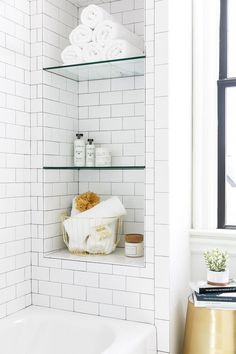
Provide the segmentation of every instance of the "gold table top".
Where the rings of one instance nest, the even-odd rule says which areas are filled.
[[[236,310],[226,309],[216,309],[196,307],[189,301],[186,322],[184,344],[183,354],[236,354]]]

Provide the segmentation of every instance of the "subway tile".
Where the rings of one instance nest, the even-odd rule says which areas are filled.
[[[32,304],[35,305],[39,306],[48,307],[50,306],[50,297],[48,295],[36,294],[32,294]]]
[[[125,309],[124,307],[111,305],[100,304],[99,309],[99,313],[101,316],[108,317],[116,318],[121,319],[125,319]]]
[[[60,309],[62,310],[73,311],[73,300],[69,299],[65,299],[60,297],[56,297],[52,296],[50,300],[50,304],[52,308]]]
[[[8,302],[7,303],[7,315],[9,315],[18,311],[21,310],[26,307],[26,298],[24,297],[20,297],[18,298],[17,298]]]
[[[141,297],[141,308],[144,309],[150,310],[154,310],[155,306],[154,299],[154,295],[144,294],[142,294]]]
[[[35,267],[34,265],[32,268],[32,278],[38,280],[49,280],[49,268],[39,267]]]
[[[75,270],[74,277],[74,283],[83,286],[88,286],[97,287],[98,285],[99,279],[98,274],[94,273],[84,272],[76,272]]]
[[[141,309],[127,308],[127,320],[139,322],[152,323],[150,324],[154,323],[154,315],[153,311]]]
[[[41,294],[55,296],[60,296],[61,294],[61,284],[47,281],[39,281],[39,291]]]
[[[168,320],[169,320],[170,302],[169,289],[165,289],[160,288],[156,289],[155,306],[155,317],[159,319]]]
[[[160,320],[156,320],[155,323],[157,330],[157,340],[158,350],[166,352],[169,352],[169,321]]]
[[[91,302],[87,301],[75,301],[74,306],[74,310],[77,312],[89,314],[96,315],[98,315],[99,311],[99,307],[98,303]]]
[[[123,306],[139,308],[140,304],[140,296],[138,293],[134,293],[125,291],[113,291],[113,304]]]
[[[155,33],[168,31],[168,1],[166,0],[162,0],[164,1],[157,1],[155,7]]]
[[[155,240],[156,238],[155,247],[155,254],[161,256],[168,256],[170,251],[169,248],[170,241],[169,238],[169,226],[167,225],[156,225],[155,228]]]
[[[103,104],[117,104],[122,103],[122,92],[116,91],[112,92],[102,93],[100,95],[100,103]]]
[[[63,284],[62,287],[62,297],[67,298],[74,299],[85,300],[86,296],[86,288],[81,286],[75,285],[71,285]]]
[[[131,277],[127,277],[127,290],[135,292],[153,294],[154,292],[154,283],[153,279],[148,279]]]
[[[125,281],[126,283],[125,277],[112,275],[102,274],[100,274],[100,283],[99,283],[101,288],[113,289],[120,290],[124,290],[125,288]]]
[[[170,264],[169,257],[165,257],[157,256],[155,258],[155,286],[159,288],[169,288],[170,280],[169,281],[170,275],[169,271],[170,269]]]
[[[111,290],[96,288],[87,288],[87,299],[88,301],[101,303],[108,304],[112,304],[112,292]]]

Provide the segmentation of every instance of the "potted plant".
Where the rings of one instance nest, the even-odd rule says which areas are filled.
[[[204,252],[204,256],[207,268],[208,268],[207,277],[208,284],[213,285],[220,285],[218,286],[227,285],[229,282],[229,271],[227,267],[228,255],[227,251],[220,250],[217,248],[210,251],[206,251]]]

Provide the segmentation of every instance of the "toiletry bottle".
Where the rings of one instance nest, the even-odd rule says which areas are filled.
[[[74,142],[74,165],[77,167],[81,167],[85,166],[85,143],[83,138],[83,134],[81,134],[77,133],[76,135],[77,139]]]
[[[86,146],[86,166],[91,167],[93,167],[95,164],[95,145],[93,143],[93,139],[88,139],[88,142]]]
[[[95,162],[96,160],[96,166],[99,167],[107,167],[111,166],[111,155],[110,151],[106,148],[102,147],[98,147],[97,149],[96,147],[96,157]]]

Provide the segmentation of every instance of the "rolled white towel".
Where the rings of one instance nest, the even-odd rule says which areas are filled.
[[[63,63],[68,65],[71,64],[78,64],[83,62],[83,60],[82,49],[78,47],[70,45],[71,46],[68,46],[62,51],[61,56]]]
[[[132,57],[139,56],[143,54],[141,50],[140,49],[135,47],[131,44],[129,43],[125,40],[121,40],[117,39],[110,42],[105,48],[105,59],[110,60],[115,59],[119,59],[128,57]]]
[[[92,39],[93,32],[90,27],[87,26],[83,24],[81,24],[74,29],[73,29],[69,36],[70,43],[75,46],[83,48],[84,44],[90,42]]]
[[[102,8],[98,6],[92,4],[88,6],[82,11],[80,19],[83,24],[88,26],[93,29],[100,23],[105,20],[112,19],[112,16],[106,11]]]
[[[108,20],[101,22],[95,29],[94,32],[94,38],[100,45],[104,46],[110,42],[111,41],[117,39],[123,39],[130,43],[134,46],[138,48],[142,51],[144,50],[144,42],[142,38],[129,31],[122,25],[116,22]]]
[[[101,45],[96,42],[91,42],[86,44],[85,43],[83,50],[83,57],[85,62],[94,61],[98,61],[105,60],[104,49]]]

